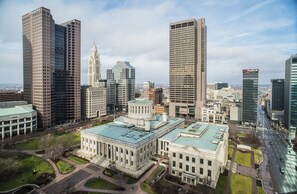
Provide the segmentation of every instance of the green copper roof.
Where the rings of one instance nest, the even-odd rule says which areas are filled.
[[[0,107],[0,117],[5,116],[10,116],[15,115],[28,113],[32,113],[32,111],[35,111],[33,109],[28,106],[15,106],[17,107],[9,108],[5,108],[1,109]]]

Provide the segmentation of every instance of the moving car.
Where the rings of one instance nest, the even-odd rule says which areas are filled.
[[[280,173],[283,174],[285,173],[285,171],[283,167],[280,168]]]

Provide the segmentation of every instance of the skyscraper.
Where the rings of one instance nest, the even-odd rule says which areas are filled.
[[[100,63],[99,52],[98,54],[97,48],[95,44],[94,43],[91,52],[91,54],[89,58],[88,67],[88,85],[92,86],[93,87],[95,86],[95,82],[99,82],[97,81],[101,80]]]
[[[55,61],[55,43],[54,45],[55,32],[54,21],[48,9],[42,7],[26,14],[22,17],[23,35],[23,50],[24,82],[24,99],[36,109],[38,118],[38,126],[44,128],[50,127],[53,119],[52,114],[52,93],[53,74]]]
[[[113,111],[114,109],[123,110],[127,111],[127,102],[131,100],[135,99],[135,69],[129,62],[125,61],[117,61],[116,65],[111,69],[107,69],[107,104],[109,111]]]
[[[244,69],[242,70],[243,74],[243,87],[242,89],[243,93],[242,112],[242,123],[247,123],[245,122],[256,124],[257,122],[257,117],[258,97],[258,76],[259,70],[257,69]]]
[[[284,100],[285,98],[284,105],[284,117],[286,125],[289,129],[292,125],[292,127],[297,127],[297,54],[295,54],[288,59],[286,60],[285,67],[285,87]]]
[[[169,112],[170,116],[179,117],[193,118],[201,120],[201,111],[206,102],[207,64],[207,37],[206,33],[207,31],[204,18],[196,20],[192,19],[171,23],[169,33],[170,33],[169,52],[169,67],[170,95]]]
[[[272,110],[277,110],[281,111],[284,110],[284,79],[272,79],[271,82],[271,93],[270,106]]]
[[[80,21],[76,20],[72,20],[60,25],[56,26],[49,9],[41,7],[31,12],[26,14],[22,17],[23,31],[23,52],[24,74],[24,98],[28,103],[32,103],[38,114],[38,124],[40,128],[49,128],[52,124],[67,121],[80,121]]]

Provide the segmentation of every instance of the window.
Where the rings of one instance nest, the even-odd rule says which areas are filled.
[[[176,162],[174,160],[172,165],[173,165],[174,168],[176,166]]]
[[[192,173],[195,173],[195,168],[196,167],[192,166]]]
[[[123,162],[123,158],[121,158],[121,162]]]
[[[186,161],[189,161],[189,156],[186,156]]]
[[[123,153],[123,149],[121,147],[121,153]]]
[[[212,165],[212,161],[208,161],[208,166],[211,166]]]
[[[131,161],[131,166],[133,166],[133,161]]]
[[[128,150],[126,150],[126,154],[128,155]]]
[[[128,164],[128,159],[126,159],[126,164]]]
[[[183,157],[183,155],[181,154],[179,154],[179,158],[182,159]]]
[[[176,171],[172,170],[172,174],[175,174],[175,172]]]
[[[208,170],[208,176],[211,177],[211,170]]]
[[[118,152],[118,147],[116,147],[116,152]]]
[[[192,158],[192,163],[195,163],[195,158]]]
[[[131,155],[132,157],[134,153],[132,152],[134,151],[131,151]]]
[[[176,157],[176,153],[173,152],[173,157]]]
[[[186,171],[189,171],[189,165],[186,165]]]
[[[179,168],[182,169],[182,163],[179,163]]]
[[[200,174],[203,175],[203,168],[200,168]]]
[[[200,159],[200,164],[203,164],[203,159]]]

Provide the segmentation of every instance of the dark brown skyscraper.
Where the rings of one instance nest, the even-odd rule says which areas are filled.
[[[55,28],[55,23],[49,9],[41,7],[31,12],[26,14],[22,17],[23,33],[23,54],[24,76],[24,98],[28,103],[32,103],[38,114],[38,124],[40,128],[49,128],[54,122],[60,122],[61,115],[57,114],[57,119],[56,117],[57,102],[65,102],[65,120],[76,121],[80,120],[80,21],[74,20],[61,25],[59,29]],[[65,77],[65,80],[56,77],[61,75]],[[56,43],[62,41],[66,44],[59,45]],[[56,74],[55,71],[64,71]],[[57,85],[55,79],[60,82]],[[57,110],[60,114],[62,110]],[[60,41],[54,41],[59,38]],[[56,89],[59,93],[55,93]]]

